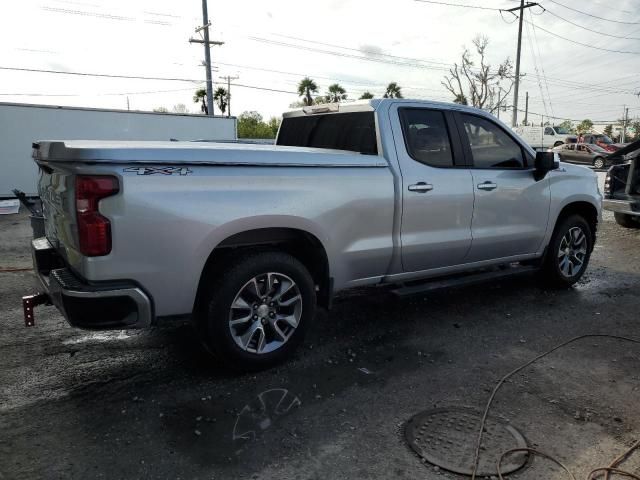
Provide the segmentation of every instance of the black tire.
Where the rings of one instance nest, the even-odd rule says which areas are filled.
[[[593,167],[596,169],[600,170],[605,168],[606,164],[606,162],[604,158],[600,156],[598,156],[593,159]]]
[[[556,147],[561,146],[559,145],[563,145],[564,142],[560,141],[556,141],[553,146]]]
[[[640,218],[635,216],[617,212],[614,212],[614,216],[616,223],[625,228],[640,229]]]
[[[246,371],[254,371],[269,368],[290,356],[303,340],[306,331],[315,316],[316,308],[316,297],[313,279],[303,264],[290,255],[275,251],[252,253],[236,261],[230,262],[222,274],[212,279],[204,286],[201,301],[201,308],[197,308],[196,326],[201,339],[208,351],[226,366],[235,370]],[[300,307],[301,311],[297,326],[283,344],[272,351],[257,353],[257,345],[254,352],[243,349],[236,341],[230,323],[232,312],[232,304],[243,289],[256,277],[261,278],[270,271],[287,277],[293,281],[301,297]],[[258,333],[258,338],[263,335],[267,338],[267,329],[271,328],[271,324],[265,314],[266,322],[262,321],[265,333]],[[255,324],[259,329],[261,321],[252,319],[239,326],[248,326],[247,331]],[[262,305],[258,299],[251,307]],[[266,281],[261,285],[261,289],[265,288]],[[254,313],[248,308],[249,313]]]
[[[572,215],[562,219],[557,223],[547,249],[546,255],[543,263],[542,274],[544,285],[556,288],[569,288],[579,280],[587,269],[588,264],[593,247],[593,238],[591,228],[587,221],[581,215]],[[584,245],[585,251],[582,263],[579,268],[568,268],[569,271],[563,271],[561,264],[566,267],[566,264],[562,264],[564,257],[560,257],[560,253],[561,245],[566,245],[566,237],[570,232],[574,232],[577,227],[584,235]],[[576,256],[568,255],[569,259],[578,257]],[[579,251],[577,255],[582,255]]]

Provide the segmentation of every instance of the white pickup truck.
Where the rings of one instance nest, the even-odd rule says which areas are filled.
[[[548,285],[569,287],[583,275],[593,248],[602,200],[594,173],[583,167],[556,162],[553,152],[535,152],[501,122],[485,112],[462,105],[420,101],[387,99],[347,104],[322,105],[285,114],[275,145],[165,142],[42,141],[34,144],[33,156],[40,169],[39,191],[44,205],[46,237],[33,240],[34,264],[45,294],[24,299],[26,322],[33,325],[33,305],[43,301],[52,301],[73,326],[92,329],[143,328],[171,317],[191,315],[206,348],[228,364],[243,369],[263,368],[282,360],[301,342],[318,306],[328,307],[335,292],[352,287],[398,284],[400,293],[428,287],[437,278],[439,287],[488,279],[534,269],[541,270]]]

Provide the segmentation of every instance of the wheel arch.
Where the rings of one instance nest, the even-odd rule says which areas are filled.
[[[592,239],[592,249],[595,244],[596,238],[596,234],[598,223],[598,209],[593,203],[583,200],[576,200],[578,201],[573,201],[565,205],[558,214],[554,226],[554,231],[563,220],[572,215],[576,214],[582,216],[590,226]]]
[[[212,277],[223,272],[226,267],[239,255],[252,251],[281,251],[294,257],[306,267],[313,278],[316,289],[318,304],[328,308],[331,304],[333,288],[328,255],[325,247],[318,237],[305,229],[286,227],[265,227],[240,231],[230,235],[218,243],[208,256],[201,273],[194,305],[194,310],[199,309],[204,289]]]

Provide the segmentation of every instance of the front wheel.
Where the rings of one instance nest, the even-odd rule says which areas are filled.
[[[594,168],[599,170],[604,168],[605,166],[605,161],[603,157],[595,157],[593,161],[593,166]]]
[[[640,217],[626,214],[617,212],[614,212],[614,216],[616,223],[623,227],[627,228],[640,229]]]
[[[556,147],[561,146],[559,145],[563,145],[563,142],[561,141],[556,141],[553,146]]]
[[[307,328],[315,316],[316,302],[314,282],[304,265],[295,258],[282,252],[257,252],[234,262],[222,275],[207,286],[203,296],[204,308],[196,321],[202,340],[209,351],[226,365],[234,369],[253,371],[270,367],[288,357],[302,341]]]
[[[546,284],[554,287],[567,288],[576,283],[583,275],[587,267],[593,246],[592,234],[590,226],[582,216],[572,215],[561,221],[556,227],[548,246],[543,268],[543,278]]]

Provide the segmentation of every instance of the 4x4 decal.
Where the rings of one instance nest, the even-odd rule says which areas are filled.
[[[125,172],[135,172],[139,175],[155,175],[153,174],[169,175],[178,174],[182,176],[191,174],[193,172],[189,168],[183,167],[129,167],[122,170]]]

